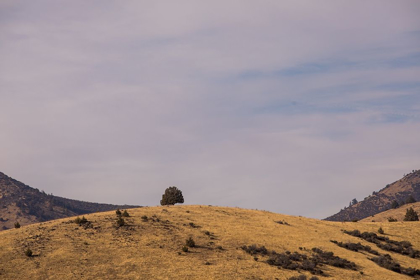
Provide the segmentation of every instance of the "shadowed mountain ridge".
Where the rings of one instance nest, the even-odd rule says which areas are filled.
[[[393,208],[393,203],[397,202],[400,205],[405,204],[411,195],[416,201],[420,201],[420,170],[413,170],[412,172],[406,175],[401,179],[391,184],[389,184],[384,188],[377,192],[374,192],[363,200],[341,210],[337,213],[326,218],[325,220],[332,221],[345,221],[360,220]]]
[[[31,187],[0,172],[0,230],[8,229],[13,227],[15,222],[19,222],[19,224],[24,225],[51,220],[84,214],[114,210],[118,208],[122,209],[139,207],[130,205],[117,205],[88,202],[70,199],[52,195]]]

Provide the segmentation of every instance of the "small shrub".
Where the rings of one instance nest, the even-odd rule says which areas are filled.
[[[378,230],[378,233],[383,234],[384,234],[384,231],[381,226]]]
[[[25,254],[27,257],[31,257],[33,254],[32,250],[28,248],[25,250]]]
[[[419,221],[418,213],[411,207],[410,208],[406,210],[406,214],[404,220],[405,221]]]
[[[122,214],[120,210],[121,209],[117,209],[116,211],[116,215],[119,216],[123,215]]]
[[[298,277],[294,276],[289,278],[289,280],[307,280],[307,276],[302,274],[303,275],[296,276]]]
[[[205,235],[208,235],[209,237],[210,233],[209,231],[205,231],[205,233],[204,231]]]
[[[144,215],[140,218],[144,221],[148,221],[148,217],[145,215]]]
[[[264,247],[266,246],[257,247],[254,243],[253,245],[247,246],[243,246],[240,248],[249,254],[254,255],[260,254],[258,255],[268,255],[268,250]]]
[[[392,217],[388,217],[388,222],[397,222],[397,219],[396,219]]]
[[[87,223],[88,221],[83,215],[82,218],[78,217],[74,220],[74,223],[79,224],[79,225]]]
[[[119,217],[116,222],[118,227],[121,227],[125,225],[125,220],[121,217]]]
[[[123,217],[129,217],[130,216],[128,212],[126,211],[128,210],[124,210],[124,212],[122,214]]]
[[[195,241],[191,238],[193,237],[189,237],[186,241],[186,246],[191,247],[195,247]]]
[[[19,222],[15,222],[14,225],[15,228],[20,228],[21,226]]]
[[[188,252],[189,250],[187,246],[183,246],[182,249],[183,252]]]

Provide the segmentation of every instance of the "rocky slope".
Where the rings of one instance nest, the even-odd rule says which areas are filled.
[[[360,220],[390,209],[393,201],[397,201],[400,205],[405,203],[405,202],[411,195],[416,201],[420,201],[420,170],[412,170],[414,171],[406,175],[401,179],[385,187],[378,192],[374,192],[363,200],[342,210],[336,214],[324,219],[331,221],[345,221]]]

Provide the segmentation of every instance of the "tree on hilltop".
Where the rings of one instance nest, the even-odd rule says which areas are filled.
[[[182,193],[183,192],[176,187],[174,186],[171,187],[169,187],[164,191],[166,192],[162,195],[162,199],[160,202],[161,205],[173,205],[177,203],[184,203],[184,199]]]

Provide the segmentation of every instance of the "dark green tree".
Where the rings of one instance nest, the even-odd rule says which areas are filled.
[[[182,193],[183,192],[176,187],[174,186],[171,187],[169,187],[164,191],[166,192],[162,195],[162,199],[160,202],[161,205],[173,205],[177,203],[184,203],[184,199]]]
[[[419,221],[419,218],[417,213],[411,206],[410,208],[406,210],[406,214],[404,220],[405,221]]]
[[[406,199],[405,203],[407,204],[411,203],[415,203],[416,202],[415,198],[411,195]]]
[[[398,202],[395,200],[394,200],[391,205],[391,209],[395,209],[399,207],[400,206]]]

